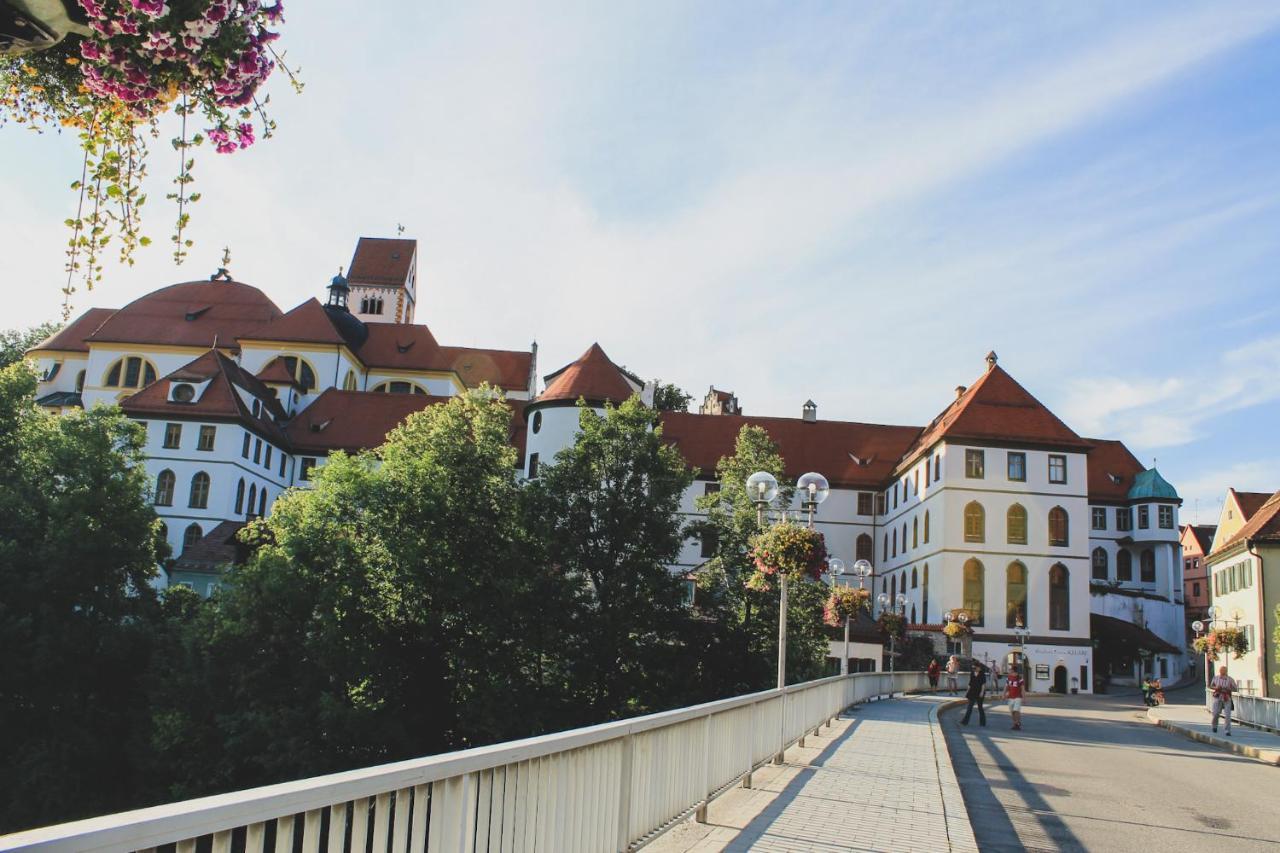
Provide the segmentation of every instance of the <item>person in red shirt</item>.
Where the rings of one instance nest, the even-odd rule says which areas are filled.
[[[1022,709],[1024,684],[1021,673],[1015,668],[1011,667],[1007,678],[1005,694],[1008,703],[1012,721],[1012,730],[1022,730]]]
[[[927,676],[929,685],[932,692],[936,692],[937,688],[941,669],[936,659],[931,659],[927,669]]]

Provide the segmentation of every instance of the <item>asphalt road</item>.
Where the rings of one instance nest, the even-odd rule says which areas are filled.
[[[976,712],[968,728],[957,725],[962,715],[954,710],[942,713],[943,728],[979,846],[983,851],[1233,851],[1280,851],[1280,769],[1197,743],[1147,722],[1139,696],[1134,694],[1118,696],[1032,697],[1024,705],[1024,730],[1014,732],[1003,702],[990,709],[987,728],[979,728]],[[1192,703],[1204,695],[1196,689],[1166,692],[1171,703]]]

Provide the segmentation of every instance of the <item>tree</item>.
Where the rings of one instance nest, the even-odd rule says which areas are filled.
[[[634,397],[617,407],[609,406],[602,417],[580,402],[578,435],[573,445],[559,453],[526,492],[535,538],[544,543],[546,557],[576,588],[570,686],[583,699],[584,722],[671,706],[690,688],[688,682],[677,683],[679,670],[691,652],[683,643],[690,620],[683,602],[684,583],[666,567],[677,560],[684,541],[679,503],[693,479],[677,450],[664,442],[652,412]]]
[[[747,589],[745,582],[752,569],[749,538],[760,529],[757,508],[746,492],[745,481],[753,473],[764,470],[779,479],[779,496],[775,506],[790,506],[795,488],[787,481],[784,461],[765,429],[752,425],[744,425],[736,440],[734,455],[720,459],[715,473],[721,489],[696,499],[698,508],[707,513],[706,520],[692,526],[693,532],[715,541],[715,551],[698,580],[704,610],[715,617],[721,627],[721,639],[732,652],[723,656],[727,664],[721,677],[728,679],[722,688],[727,692],[745,692],[769,687],[776,671],[778,590],[763,592]],[[792,683],[820,676],[824,671],[828,645],[822,629],[821,615],[827,589],[820,584],[796,583],[789,588],[787,676]]]
[[[62,329],[62,324],[50,321],[24,330],[14,329],[0,331],[0,369],[23,359],[26,351],[42,342]]]
[[[148,495],[149,484],[142,463],[145,436],[142,428],[108,406],[54,419],[34,406],[36,378],[29,364],[19,362],[0,371],[0,462],[6,474],[0,480],[0,730],[8,733],[0,742],[0,831],[130,807],[145,784],[140,757],[146,750],[144,675],[152,648],[149,630],[156,604],[151,582],[167,550]]]
[[[525,562],[514,449],[508,440],[511,409],[486,388],[411,415],[377,451],[352,456],[336,453],[314,475],[314,489],[291,491],[277,501],[270,516],[241,534],[255,549],[247,564],[230,572],[227,584],[209,609],[189,614],[176,665],[198,671],[199,688],[189,694],[180,677],[157,679],[174,685],[154,711],[164,762],[191,768],[170,784],[171,795],[187,795],[284,780],[540,733],[559,724],[565,700],[554,661],[566,643],[554,630],[558,614],[569,612],[569,593],[562,581]],[[206,762],[186,754],[191,749],[210,750]]]
[[[658,411],[687,412],[690,404],[693,399],[692,395],[686,393],[676,385],[669,383],[665,384],[655,380],[655,388],[653,404],[653,408]]]

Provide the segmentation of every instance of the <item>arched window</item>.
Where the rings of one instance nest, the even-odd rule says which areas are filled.
[[[157,374],[155,367],[150,361],[138,356],[127,356],[116,361],[109,368],[103,383],[105,387],[112,388],[138,389],[147,386],[156,380]]]
[[[245,492],[245,482],[243,478],[240,478],[237,485],[234,507],[234,511],[237,515],[243,512]]]
[[[299,385],[303,394],[308,393],[316,387],[316,374],[311,365],[304,359],[295,355],[284,355],[279,358]]]
[[[192,523],[185,529],[183,537],[183,549],[185,550],[193,546],[201,539],[203,534],[200,526],[196,523]]]
[[[912,547],[915,548],[919,546],[919,518],[917,517],[913,519],[912,526]]]
[[[1068,514],[1062,507],[1055,507],[1049,511],[1048,518],[1049,542],[1050,546],[1068,546]]]
[[[973,501],[966,505],[964,512],[964,541],[981,543],[985,541],[985,511],[979,502]]]
[[[1055,564],[1049,570],[1049,630],[1070,630],[1069,595],[1069,571],[1063,564]]]
[[[855,560],[866,560],[870,563],[873,559],[873,541],[870,535],[864,533],[858,536],[855,545]]]
[[[935,454],[933,458],[934,466],[934,471],[933,478],[935,482],[941,479],[941,458],[940,454]]]
[[[260,517],[265,517],[265,511],[267,495],[267,488],[264,486],[259,494],[258,513]]]
[[[1027,512],[1022,505],[1015,503],[1009,507],[1006,514],[1007,542],[1011,544],[1027,544]]]
[[[1117,556],[1117,580],[1123,582],[1132,582],[1132,557],[1130,552],[1125,549],[1119,549]]]
[[[160,471],[157,480],[155,494],[155,505],[160,506],[172,506],[176,482],[176,478],[174,472],[168,469]]]
[[[204,472],[198,472],[191,478],[189,501],[189,507],[194,508],[207,508],[210,484],[210,478],[208,474]]]
[[[896,574],[891,578],[890,589],[890,597],[891,605],[895,599],[896,601],[897,591],[897,576]]]
[[[357,378],[354,370],[349,369],[345,375],[342,388],[346,391],[353,391],[357,390]]]
[[[252,515],[254,511],[255,504],[257,500],[257,484],[255,483],[250,486],[248,494],[247,509],[247,514]]]
[[[971,625],[981,626],[983,622],[985,599],[985,570],[983,564],[975,558],[970,558],[963,566],[963,607],[969,616]]]
[[[917,624],[917,614],[915,602],[911,604],[911,624]]]
[[[78,393],[82,392],[84,387],[86,372],[85,370],[80,370],[77,374],[75,381],[75,392]]]
[[[372,390],[376,393],[411,394],[422,395],[426,395],[426,391],[418,385],[414,383],[406,381],[391,381],[378,384]]]
[[[1140,555],[1140,582],[1145,583],[1155,583],[1156,579],[1154,552],[1150,549],[1144,549]]]
[[[918,586],[918,571],[916,567],[913,567],[911,577],[911,588],[915,590]]]
[[[907,523],[904,521],[901,528],[901,536],[902,550],[905,556],[908,549],[907,542],[908,542],[907,531]]]
[[[895,528],[892,532],[892,556],[896,558],[898,551],[898,536],[897,531]]]
[[[1027,591],[1027,570],[1024,564],[1015,561],[1008,566],[1006,572],[1006,627],[1011,628],[1016,627],[1019,621],[1026,627]]]
[[[882,560],[887,560],[889,557],[889,539],[888,534],[883,534],[882,551]]]
[[[1092,553],[1092,578],[1095,580],[1107,580],[1109,575],[1108,555],[1105,549],[1101,547],[1096,547]]]
[[[922,612],[924,621],[927,623],[929,619],[929,568],[927,563],[923,566],[922,577],[923,584],[921,596],[922,600]]]
[[[929,544],[930,534],[930,517],[929,512],[927,509],[924,515],[923,534],[923,540],[925,544]]]

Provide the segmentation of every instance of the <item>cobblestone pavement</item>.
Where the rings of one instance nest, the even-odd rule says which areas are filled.
[[[834,727],[788,752],[785,766],[763,768],[755,773],[753,789],[733,789],[711,803],[706,824],[682,823],[645,849],[659,853],[726,851],[972,851],[977,849],[936,716],[941,701],[927,696],[869,703],[841,716]]]
[[[1028,697],[1022,731],[1011,731],[1007,708],[1001,702],[989,711],[989,727],[959,727],[957,711],[942,713],[943,728],[976,838],[983,851],[1195,851],[1280,851],[1280,822],[1276,819],[1275,803],[1280,801],[1280,769],[1200,743],[1151,724],[1140,698],[1136,694],[1104,696]],[[1203,701],[1202,688],[1165,691],[1172,705]]]

